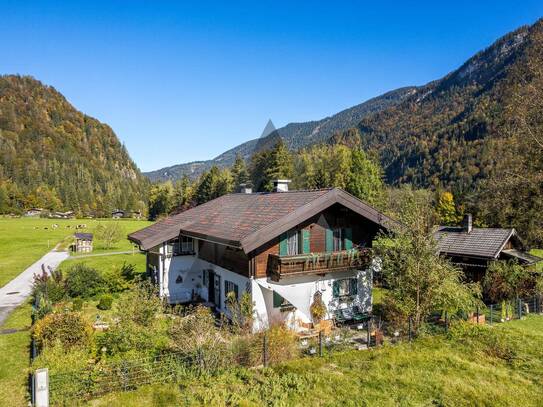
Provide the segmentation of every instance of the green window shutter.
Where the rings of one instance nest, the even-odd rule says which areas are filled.
[[[302,231],[303,249],[303,253],[310,253],[310,230],[303,229]]]
[[[352,228],[345,228],[343,232],[344,232],[344,242],[345,240],[344,248],[345,250],[349,250],[352,249],[353,245],[352,240]]]
[[[239,298],[238,285],[234,284],[234,288],[235,296],[236,300],[239,300]]]
[[[287,233],[284,233],[280,235],[280,237],[279,254],[282,256],[287,255],[288,250],[287,241]]]
[[[281,305],[283,301],[283,297],[279,295],[279,294],[274,291],[273,294],[273,307],[275,308],[279,308]]]
[[[339,297],[339,280],[338,282],[337,280],[333,282],[333,287],[332,289],[334,299]]]
[[[332,252],[333,250],[333,231],[330,229],[326,229],[325,242],[326,252]]]
[[[350,295],[357,295],[358,291],[358,284],[357,278],[351,278],[350,281]]]

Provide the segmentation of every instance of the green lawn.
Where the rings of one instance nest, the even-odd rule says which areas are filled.
[[[136,271],[143,273],[145,270],[145,254],[136,251],[134,254],[113,254],[105,256],[101,256],[80,258],[76,256],[70,258],[61,263],[59,268],[64,271],[75,264],[82,263],[88,265],[88,266],[104,272],[120,267],[124,263],[136,265]]]
[[[149,225],[151,222],[134,220],[114,220],[73,219],[67,220],[32,218],[0,218],[0,287],[4,285],[41,257],[58,243],[64,240],[63,247],[70,241],[66,238],[74,233],[74,226],[80,224],[87,224],[87,232],[92,232],[99,223],[108,222],[118,222],[123,228],[126,234]],[[118,251],[131,250],[132,244],[126,239],[122,239],[109,251]],[[100,242],[96,242],[96,253],[103,252]],[[51,228],[54,223],[60,226],[55,229]]]
[[[464,340],[451,339],[444,336],[424,337],[413,342],[367,351],[349,351],[322,358],[306,358],[263,370],[237,370],[214,377],[199,377],[174,385],[170,384],[147,386],[132,392],[111,394],[93,401],[89,405],[110,407],[127,405],[150,406],[204,405],[218,406],[233,405],[255,406],[266,405],[305,406],[309,405],[356,406],[362,405],[395,406],[423,406],[432,405],[455,406],[538,406],[543,398],[543,317],[531,316],[525,320],[512,322],[488,329],[499,334],[513,350],[513,356],[499,358],[487,354],[493,347],[481,341],[468,343]]]
[[[533,249],[532,251],[531,249],[531,254],[535,255],[539,257],[543,258],[543,249]],[[538,270],[543,271],[543,262],[539,262],[536,266]]]
[[[28,370],[30,354],[30,332],[28,329],[31,324],[31,307],[28,303],[16,309],[6,320],[0,330],[11,329],[23,329],[23,331],[9,334],[0,334],[0,406],[25,406],[27,403],[28,375]]]

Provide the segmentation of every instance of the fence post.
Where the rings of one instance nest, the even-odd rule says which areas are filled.
[[[490,308],[490,325],[494,324],[493,323],[493,306],[491,303]]]
[[[268,350],[267,337],[267,333],[265,333],[263,339],[263,363],[264,367],[267,367],[268,365]]]
[[[517,297],[518,316],[518,319],[521,319],[522,317],[522,316],[521,299]]]
[[[477,305],[476,308],[476,322],[478,326],[479,324],[479,305]]]
[[[367,347],[370,348],[371,340],[371,334],[370,330],[371,330],[370,326],[371,322],[371,317],[367,322]]]
[[[49,375],[47,367],[42,369],[37,369],[34,374],[33,381],[33,389],[34,387],[33,396],[34,400],[33,401],[35,407],[49,407]]]
[[[446,334],[448,332],[449,324],[448,315],[448,311],[445,311],[445,330]]]
[[[409,317],[408,330],[408,336],[410,343],[412,339],[412,319],[413,318]]]
[[[323,338],[322,331],[319,331],[319,356],[322,357],[323,355]]]

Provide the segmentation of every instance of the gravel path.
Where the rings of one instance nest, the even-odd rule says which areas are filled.
[[[21,304],[30,296],[31,292],[34,274],[42,274],[42,265],[49,266],[54,269],[64,260],[68,258],[69,254],[64,251],[53,251],[49,252],[0,289],[0,327],[11,311]]]

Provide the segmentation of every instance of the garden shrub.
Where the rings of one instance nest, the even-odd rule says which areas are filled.
[[[72,311],[77,312],[82,310],[84,302],[83,299],[79,298],[75,298],[72,303]]]
[[[101,310],[109,310],[112,308],[113,298],[111,295],[107,294],[104,294],[100,299],[98,305],[97,303],[97,308]]]
[[[300,351],[298,339],[295,332],[281,324],[279,325],[274,325],[266,331],[268,347],[268,359],[270,363],[276,363],[292,359],[300,356]],[[263,333],[256,335],[262,337]]]
[[[84,320],[81,314],[70,312],[64,313],[52,313],[48,314],[34,325],[33,336],[39,349],[43,349],[44,347],[58,342],[64,347],[69,348],[88,344],[92,334],[92,328],[88,322]]]
[[[42,267],[42,273],[34,277],[32,294],[35,300],[43,297],[52,304],[62,301],[66,296],[66,290],[65,283],[62,272],[59,269],[53,270],[49,268],[48,272],[43,264]]]
[[[119,318],[123,321],[127,320],[143,326],[151,326],[157,318],[157,316],[162,315],[163,306],[162,301],[158,295],[154,286],[148,282],[141,282],[134,287],[127,296],[123,297],[119,305]]]
[[[215,319],[210,309],[202,306],[197,306],[182,317],[177,318],[172,324],[169,331],[170,339],[170,349],[175,352],[179,353],[193,360],[196,366],[202,370],[213,370],[225,367],[229,365],[231,361],[230,353],[228,351],[228,332],[224,329],[217,328],[215,324]]]
[[[511,362],[516,358],[516,352],[503,335],[496,331],[491,327],[484,325],[479,325],[467,322],[459,321],[451,325],[448,334],[449,338],[457,342],[470,347],[487,355]]]
[[[51,312],[52,312],[52,305],[50,301],[44,296],[46,295],[39,294],[37,298],[36,305],[37,306],[33,307],[32,314],[34,320],[38,320],[41,319]]]
[[[90,267],[85,264],[77,263],[69,268],[67,273],[66,284],[68,294],[72,297],[77,297],[88,298],[102,293],[106,291],[107,285],[105,281],[96,269]]]

